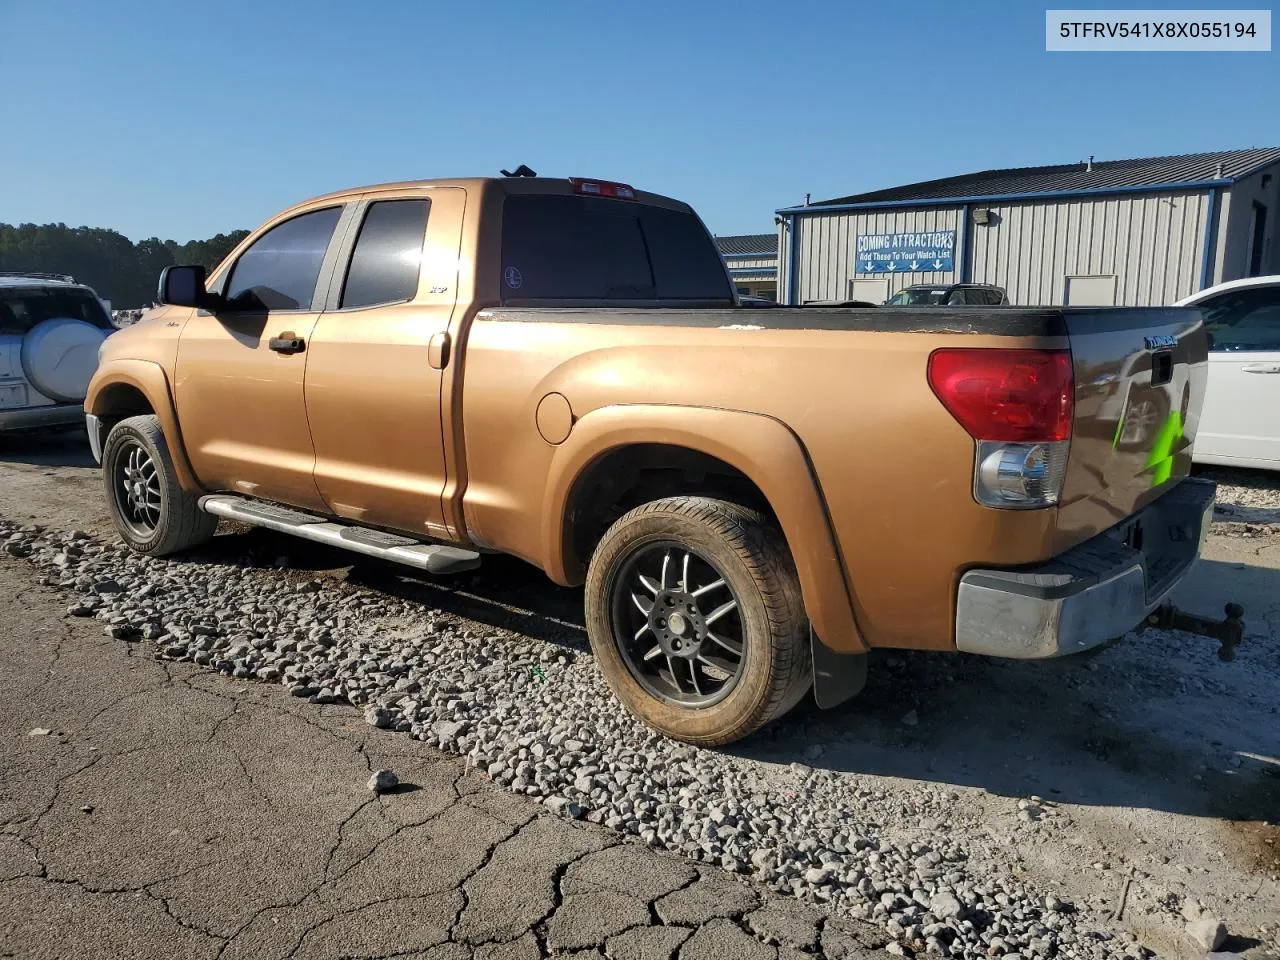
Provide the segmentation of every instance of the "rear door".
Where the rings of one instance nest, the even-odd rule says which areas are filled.
[[[1195,458],[1200,461],[1280,469],[1280,285],[1246,287],[1217,294],[1196,304],[1203,311],[1210,340],[1208,388],[1195,446]]]
[[[459,362],[447,332],[457,297],[461,227],[467,193],[461,188],[435,187],[402,194],[378,194],[363,196],[356,208],[352,231],[344,243],[326,297],[326,310],[317,322],[309,344],[305,383],[306,410],[315,452],[315,485],[331,513],[371,525],[448,538],[440,497],[447,479],[440,394],[446,368]]]
[[[336,203],[277,222],[259,234],[228,269],[217,277],[210,288],[223,294],[227,304],[216,312],[197,309],[184,325],[179,343],[174,392],[185,447],[196,476],[208,489],[233,491],[320,511],[325,505],[313,478],[315,456],[305,406],[303,384],[312,332],[323,304],[337,246],[350,218],[350,206]]]

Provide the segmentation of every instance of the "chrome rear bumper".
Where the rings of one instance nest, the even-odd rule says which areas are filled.
[[[1127,633],[1159,606],[1185,574],[1199,554],[1211,520],[1216,483],[1189,477],[1126,521],[1044,564],[1016,570],[970,570],[962,576],[957,597],[956,648],[963,652],[1018,659],[1051,658],[1084,651]]]

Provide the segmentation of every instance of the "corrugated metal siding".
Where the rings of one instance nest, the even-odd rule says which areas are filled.
[[[768,271],[776,270],[778,260],[774,257],[762,258],[746,258],[731,256],[724,257],[726,264],[730,269],[751,268]]]
[[[935,230],[956,230],[959,244],[960,207],[911,209],[824,214],[804,214],[797,219],[800,236],[799,302],[848,298],[849,282],[854,276],[865,276],[855,273],[856,237],[861,234],[920,232]],[[890,295],[913,283],[938,283],[959,282],[959,266],[955,272],[865,274],[890,280]]]
[[[1012,303],[1024,305],[1063,303],[1066,276],[1117,275],[1117,305],[1141,306],[1167,304],[1198,290],[1201,251],[1208,204],[1206,192],[1168,193],[1037,203],[998,204],[987,207],[996,215],[991,225],[970,227],[971,281],[1003,285]]]
[[[1063,304],[1067,276],[1116,275],[1116,305],[1140,306],[1169,304],[1198,290],[1208,196],[1205,191],[981,205],[995,214],[987,226],[968,223],[969,281],[1004,286],[1012,303],[1022,305]],[[802,214],[800,218],[799,302],[846,298],[854,270],[856,237],[861,233],[887,233],[953,229],[960,233],[961,207]],[[953,273],[875,274],[890,280],[890,295],[910,284],[960,282],[962,264]],[[785,285],[788,260],[784,235],[779,280]]]

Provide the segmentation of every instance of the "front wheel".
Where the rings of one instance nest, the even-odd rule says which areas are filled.
[[[178,482],[168,446],[158,420],[154,415],[129,417],[113,425],[103,449],[102,473],[109,510],[114,524],[122,539],[134,552],[157,557],[175,553],[203,543],[212,538],[218,519],[200,510],[197,497],[183,489]]]
[[[586,618],[592,649],[609,686],[634,715],[667,736],[701,745],[722,745],[740,739],[790,709],[807,690],[811,675],[807,622],[792,558],[780,533],[757,512],[735,504],[703,497],[674,497],[645,504],[624,515],[608,530],[592,556],[586,584]]]

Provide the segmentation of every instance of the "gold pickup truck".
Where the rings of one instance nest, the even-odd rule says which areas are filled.
[[[132,549],[156,557],[197,546],[227,517],[441,574],[473,568],[490,551],[523,557],[561,585],[585,585],[585,619],[597,663],[618,697],[642,720],[670,736],[705,745],[732,742],[788,710],[811,689],[823,707],[859,692],[873,646],[1041,658],[1081,652],[1127,632],[1159,605],[1197,555],[1212,507],[1214,485],[1186,478],[1206,373],[1206,333],[1195,309],[935,308],[740,308],[711,237],[689,206],[615,182],[522,177],[395,183],[342,191],[294,206],[257,229],[207,278],[202,267],[170,266],[159,280],[162,308],[106,341],[85,403],[89,434],[119,534]]]

